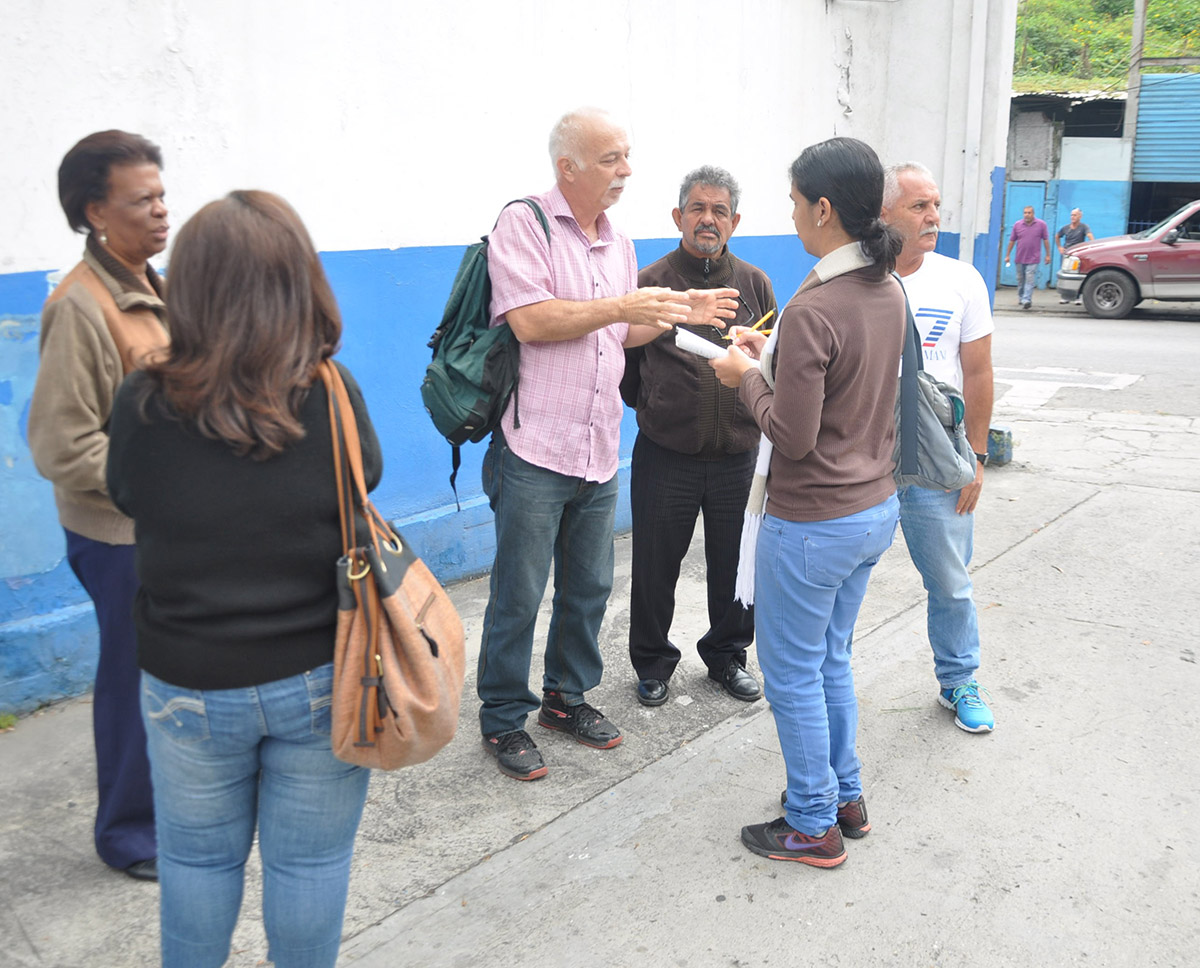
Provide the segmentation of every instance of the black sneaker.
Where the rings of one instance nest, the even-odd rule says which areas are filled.
[[[557,691],[545,691],[537,722],[544,728],[569,732],[580,744],[599,749],[607,749],[617,746],[623,739],[620,731],[597,710],[585,702],[568,706]]]
[[[856,801],[841,803],[837,805],[836,821],[844,836],[854,839],[859,839],[865,836],[871,829],[863,796],[860,796]],[[781,806],[786,807],[786,788],[780,795]]]
[[[504,774],[519,780],[534,780],[545,776],[548,772],[541,755],[538,751],[536,745],[524,730],[517,730],[483,738],[483,747],[496,758],[499,770]]]
[[[846,853],[840,829],[835,823],[819,836],[811,836],[793,829],[783,816],[769,823],[746,826],[741,829],[741,841],[752,852],[771,859],[793,861],[823,868],[832,868],[846,861]]]

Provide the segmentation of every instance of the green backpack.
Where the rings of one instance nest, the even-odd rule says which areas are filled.
[[[489,329],[491,288],[487,264],[488,236],[466,248],[440,323],[428,342],[434,353],[421,386],[422,401],[437,430],[452,445],[452,472],[449,480],[460,510],[455,481],[461,461],[460,448],[463,443],[481,441],[498,425],[511,396],[513,400],[514,426],[519,427],[519,343],[507,323]],[[535,200],[524,198],[507,203],[504,208],[522,201],[533,209],[549,241],[551,232],[545,215]]]

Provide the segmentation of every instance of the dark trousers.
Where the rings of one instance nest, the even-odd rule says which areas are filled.
[[[682,561],[691,542],[698,513],[703,513],[709,629],[697,644],[699,656],[711,670],[721,670],[731,657],[745,665],[745,650],[754,637],[753,611],[733,600],[743,519],[756,456],[754,450],[707,462],[662,448],[641,433],[635,441],[631,467],[631,501],[633,532],[629,651],[638,678],[669,679],[681,656],[668,637],[675,609],[675,592]]]
[[[68,563],[94,603],[99,629],[99,658],[94,689],[93,718],[99,796],[94,835],[97,853],[110,866],[123,869],[138,861],[154,858],[157,854],[152,791],[145,733],[141,716],[139,693],[140,674],[136,658],[136,641],[132,610],[138,586],[134,565],[134,545],[109,545],[66,530]]]

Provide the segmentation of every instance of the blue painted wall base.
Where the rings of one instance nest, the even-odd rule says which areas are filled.
[[[430,352],[425,344],[438,322],[465,245],[326,253],[321,256],[343,314],[344,336],[339,358],[353,371],[364,391],[385,455],[385,472],[373,499],[384,514],[398,523],[406,538],[444,583],[488,571],[494,555],[492,516],[482,491],[480,472],[486,444],[466,445],[457,482],[463,511],[457,511],[449,483],[450,447],[437,433],[422,406],[419,389]],[[36,373],[40,307],[49,291],[47,271],[0,275],[0,484],[6,513],[0,517],[0,712],[22,712],[90,689],[96,661],[96,626],[92,606],[67,565],[51,487],[37,473],[27,447],[26,422]],[[739,257],[762,268],[772,279],[780,305],[786,303],[815,262],[793,236],[735,237],[731,246]],[[625,532],[630,526],[628,495],[629,460],[637,430],[634,414],[627,410],[623,420],[616,529]],[[638,263],[645,266],[677,246],[677,238],[637,240]],[[947,236],[939,246],[951,244],[957,257],[957,239]]]

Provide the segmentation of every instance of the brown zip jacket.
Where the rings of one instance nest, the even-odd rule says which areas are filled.
[[[38,471],[53,483],[60,522],[65,528],[89,538],[111,544],[133,544],[133,522],[115,508],[107,493],[105,471],[108,449],[108,423],[116,390],[144,352],[168,345],[164,303],[156,294],[128,291],[86,250],[83,257],[48,298],[42,310],[39,367],[28,419],[29,446]]]

